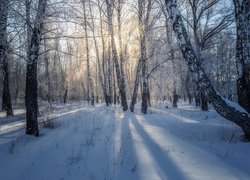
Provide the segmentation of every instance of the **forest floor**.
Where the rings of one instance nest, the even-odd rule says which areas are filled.
[[[6,118],[0,117],[0,179],[7,180],[92,180],[146,180],[169,179],[173,180],[192,179],[202,180],[221,179],[229,180],[236,179],[250,179],[250,143],[243,140],[241,129],[230,122],[222,118],[214,111],[202,112],[194,106],[184,103],[180,103],[178,108],[165,108],[165,104],[159,104],[150,108],[148,115],[141,114],[138,106],[135,113],[123,112],[119,106],[106,107],[99,105],[92,107],[85,104],[80,104],[72,106],[63,106],[53,111],[40,117],[40,137],[36,137],[25,135],[24,110],[16,110],[17,117]],[[47,112],[46,107],[43,112]]]

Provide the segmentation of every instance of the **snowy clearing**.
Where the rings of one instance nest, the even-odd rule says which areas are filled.
[[[24,136],[25,130],[24,124],[15,125],[20,122],[0,125],[0,158],[1,180],[31,180],[36,179],[55,180],[110,179],[124,180],[133,179],[153,180],[162,179],[228,179],[250,179],[250,144],[241,141],[242,131],[232,123],[221,118],[214,111],[204,112],[190,105],[183,104],[177,109],[169,108],[164,110],[164,105],[151,107],[148,115],[142,115],[137,108],[135,113],[123,112],[120,107],[106,107],[102,106],[92,107],[86,106],[59,117],[53,119],[54,129],[43,128],[43,124],[40,124],[41,137]]]

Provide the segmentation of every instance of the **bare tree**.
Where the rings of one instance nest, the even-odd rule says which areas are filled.
[[[223,117],[233,122],[242,128],[245,134],[246,138],[250,140],[250,121],[249,114],[242,112],[227,104],[225,100],[215,91],[203,69],[199,58],[196,54],[192,46],[190,41],[180,13],[177,5],[175,0],[165,0],[166,7],[173,24],[173,29],[177,37],[178,42],[184,58],[185,58],[188,64],[189,69],[193,76],[196,82],[203,91],[209,101],[213,106],[218,113]]]
[[[106,0],[107,11],[108,17],[108,23],[110,40],[111,44],[112,54],[112,58],[115,64],[116,74],[119,91],[121,99],[121,104],[123,108],[123,109],[125,112],[128,108],[126,94],[126,88],[125,79],[122,78],[124,78],[121,74],[121,69],[120,71],[121,66],[119,64],[117,52],[116,45],[115,46],[114,30],[112,17],[113,13],[113,0]]]
[[[147,114],[148,104],[148,76],[148,67],[147,63],[148,59],[147,54],[147,46],[146,44],[147,40],[147,36],[149,32],[149,23],[150,13],[153,5],[151,0],[147,1],[147,5],[146,2],[142,0],[138,0],[138,19],[139,33],[140,55],[138,63],[136,72],[136,76],[134,85],[134,89],[132,99],[130,106],[130,109],[132,113],[134,110],[134,106],[136,102],[137,94],[140,78],[141,75],[142,79],[142,94],[141,111],[142,113]]]
[[[170,25],[170,20],[167,14],[166,9],[165,9],[162,1],[158,1],[160,2],[161,9],[163,13],[165,19],[166,35],[168,47],[170,50],[170,55],[172,70],[171,72],[173,80],[172,79],[173,89],[173,107],[178,107],[177,103],[178,101],[178,96],[176,90],[176,80],[174,76],[174,72],[176,71],[175,63],[174,62],[175,54],[173,45],[172,30]]]

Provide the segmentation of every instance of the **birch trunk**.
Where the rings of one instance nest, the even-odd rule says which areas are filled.
[[[124,87],[124,92],[126,96],[126,83],[125,78],[124,65],[124,61],[125,61],[123,52],[122,35],[122,28],[121,30],[122,26],[121,20],[122,4],[122,0],[118,0],[117,16],[118,26],[118,34],[120,54],[120,64],[121,80],[121,85],[123,89]],[[122,103],[125,103],[123,101],[122,101]],[[125,106],[127,106],[126,104],[128,103],[126,103]],[[122,104],[122,105],[123,107],[124,105]]]
[[[138,0],[139,21],[139,25],[140,41],[140,56],[141,62],[142,80],[142,95],[141,112],[145,114],[147,114],[148,104],[148,79],[147,77],[148,73],[147,58],[146,39],[146,38],[148,31],[149,14],[152,6],[151,1],[151,0],[148,1],[146,16],[145,13],[145,1],[141,0]]]
[[[238,74],[237,86],[238,100],[239,104],[243,107],[250,113],[250,0],[234,0],[235,10],[235,16],[237,28],[237,32],[236,53],[236,58]]]
[[[166,7],[173,24],[173,29],[176,34],[178,42],[184,58],[185,58],[188,64],[189,69],[193,76],[196,82],[203,91],[206,96],[208,100],[213,106],[218,113],[223,117],[233,122],[242,128],[244,132],[247,139],[250,140],[250,119],[249,114],[242,112],[227,104],[223,98],[215,91],[203,69],[201,64],[192,46],[190,41],[186,30],[180,13],[175,0],[165,0]]]
[[[112,54],[112,58],[114,61],[116,70],[116,74],[119,91],[121,99],[121,103],[123,108],[123,111],[126,111],[128,108],[126,94],[126,86],[125,81],[122,77],[121,75],[120,68],[118,60],[117,52],[115,43],[113,27],[112,13],[113,1],[111,0],[111,2],[108,0],[106,0],[107,7],[108,19],[109,29],[109,33],[111,41]]]

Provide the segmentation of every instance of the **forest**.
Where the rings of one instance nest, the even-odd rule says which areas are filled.
[[[31,170],[33,164],[40,164],[33,168],[45,170],[37,179],[48,179],[45,172],[53,174],[49,179],[215,179],[221,176],[225,179],[248,179],[250,175],[249,153],[250,127],[250,0],[38,0],[0,0],[0,151],[8,153],[0,156],[0,160],[10,165],[18,160],[8,154],[19,153],[19,158],[28,156],[27,152],[33,151],[33,160],[28,162],[15,174],[4,173],[3,179],[17,179],[21,175],[22,179],[31,179],[37,172]],[[45,164],[54,157],[59,146],[63,151],[57,155],[64,158],[64,168],[50,172],[49,166],[43,166],[35,155],[41,152],[47,154]],[[195,160],[200,161],[204,171],[196,171]],[[206,166],[209,172],[210,166],[218,167],[213,175],[206,172]],[[177,167],[183,159],[171,160],[180,155],[184,159],[182,169]],[[71,135],[72,144],[63,141]],[[208,154],[200,150],[209,147]],[[49,142],[57,147],[49,148]],[[197,157],[207,156],[203,161]],[[165,158],[165,152],[172,154]],[[93,168],[97,165],[96,175]],[[63,176],[60,171],[66,171]],[[7,168],[1,165],[0,169]],[[60,162],[55,160],[60,167]],[[177,139],[181,139],[182,145]]]

